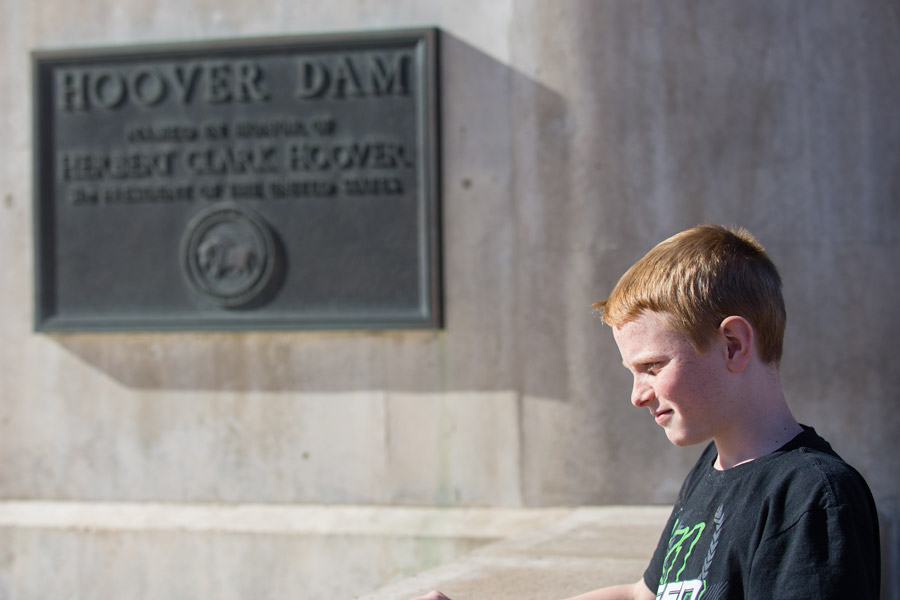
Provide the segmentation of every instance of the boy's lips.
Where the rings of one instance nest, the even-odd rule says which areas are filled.
[[[657,424],[662,425],[670,418],[673,413],[672,409],[662,409],[654,412],[654,417]]]

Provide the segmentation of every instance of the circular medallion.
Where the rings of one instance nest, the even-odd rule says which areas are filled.
[[[234,203],[222,202],[206,208],[193,217],[186,229],[181,242],[181,258],[183,271],[188,282],[195,291],[224,307],[240,307],[258,298],[271,282],[275,272],[276,252],[275,241],[272,233],[262,219],[245,207]]]

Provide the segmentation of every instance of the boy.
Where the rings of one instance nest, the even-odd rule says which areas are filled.
[[[705,225],[689,229],[657,245],[623,275],[608,299],[595,304],[612,331],[625,365],[635,377],[631,400],[636,407],[646,407],[674,445],[683,446],[712,440],[684,481],[679,497],[644,576],[634,584],[605,588],[584,594],[572,600],[637,599],[695,600],[796,598],[879,598],[880,554],[877,514],[870,491],[860,475],[845,463],[813,429],[797,423],[786,404],[778,374],[786,318],[779,274],[759,243],[745,230]],[[434,592],[417,600],[440,600],[447,597]]]

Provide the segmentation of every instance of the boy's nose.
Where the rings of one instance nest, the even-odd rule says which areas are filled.
[[[653,392],[652,387],[643,382],[637,378],[635,378],[632,392],[631,401],[634,406],[639,408],[644,406],[653,399]]]

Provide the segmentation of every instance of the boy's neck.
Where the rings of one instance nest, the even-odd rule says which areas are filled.
[[[789,409],[782,390],[776,366],[756,364],[758,368],[744,374],[753,380],[742,384],[743,393],[739,401],[734,404],[739,408],[731,421],[731,426],[714,437],[718,452],[715,468],[719,470],[725,470],[751,461],[776,451],[803,431]]]
[[[719,453],[713,466],[718,470],[726,470],[752,461],[772,453],[786,444],[803,431],[802,427],[795,421],[787,423],[776,431],[769,432],[769,438],[756,440],[752,446],[748,446],[741,450],[731,451],[726,446],[725,453],[720,448],[720,442],[716,442]]]

